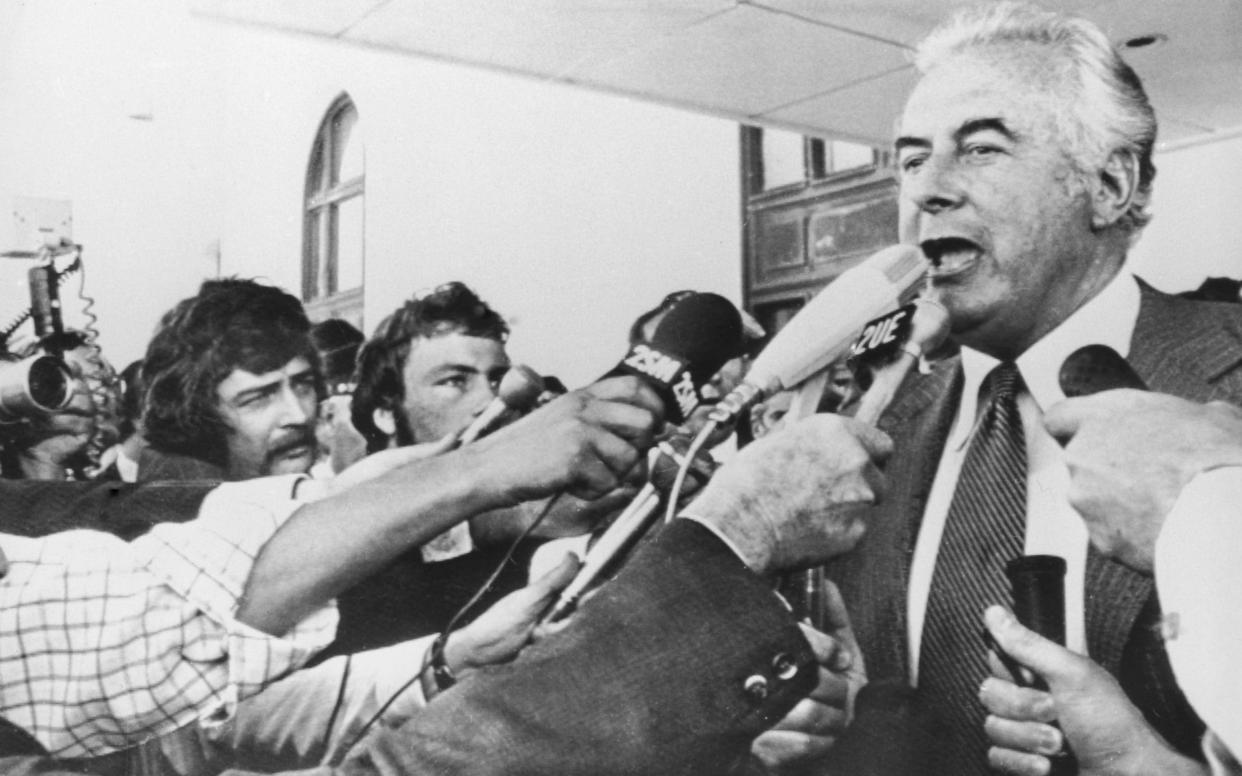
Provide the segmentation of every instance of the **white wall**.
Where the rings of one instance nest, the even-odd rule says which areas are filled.
[[[1160,289],[1174,292],[1196,288],[1206,276],[1242,278],[1242,136],[1222,141],[1193,146],[1158,155],[1152,207],[1153,218],[1133,252],[1133,268]]]
[[[344,90],[355,100],[366,141],[366,320],[370,327],[415,291],[454,279],[467,281],[513,323],[512,355],[573,384],[591,379],[621,356],[629,322],[671,290],[693,287],[740,297],[740,252],[736,124],[622,99],[478,70],[260,32],[236,31],[229,57],[227,142],[235,187],[223,225],[222,249],[224,272],[263,273],[290,287],[297,287],[303,176],[312,138],[330,102]]]
[[[305,170],[315,131],[331,101],[345,90],[358,106],[367,147],[366,316],[369,327],[414,291],[452,279],[466,280],[513,322],[513,355],[572,384],[593,378],[620,357],[629,321],[670,291],[690,286],[739,298],[737,127],[730,122],[524,79],[202,20],[173,0],[114,0],[108,3],[0,0],[6,22],[0,88],[6,127],[0,135],[0,202],[6,209],[15,194],[73,200],[76,239],[86,246],[87,291],[96,298],[104,351],[118,365],[140,355],[158,315],[216,271],[262,277],[293,290],[300,288],[301,210]],[[0,262],[0,320],[27,303],[21,262]],[[0,209],[0,244],[10,221]]]
[[[149,0],[101,3],[5,0],[3,19],[6,27],[0,83],[5,128],[0,133],[0,250],[14,248],[9,208],[15,194],[72,200],[75,238],[85,246],[86,292],[96,298],[104,351],[120,364],[138,355],[161,310],[193,290],[205,272],[214,272],[214,247],[219,235],[215,133],[205,118],[217,112],[221,87],[209,61],[201,57],[211,38],[200,34],[178,4]],[[24,262],[1,261],[5,282],[0,298],[5,320],[29,302],[24,287]],[[66,300],[67,319],[77,324],[79,305]],[[153,122],[127,118],[130,113],[150,114]]]

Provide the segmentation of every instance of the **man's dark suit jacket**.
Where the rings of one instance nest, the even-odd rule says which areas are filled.
[[[121,482],[57,482],[0,480],[0,533],[35,537],[72,529],[89,529],[107,532],[129,541],[147,532],[152,525],[161,522],[183,522],[195,518],[204,496],[220,483],[153,482],[137,485]]]
[[[890,489],[868,518],[868,533],[856,551],[835,561],[827,570],[844,594],[864,655],[869,676],[882,688],[908,684],[907,589],[911,560],[929,490],[957,407],[963,382],[959,357],[940,363],[931,375],[911,375],[879,425],[894,438],[895,452],[887,467]],[[1198,757],[1202,726],[1175,685],[1159,633],[1160,608],[1151,579],[1089,551],[1085,587],[1088,654],[1117,678],[1156,729],[1182,752]],[[1141,282],[1141,305],[1128,361],[1153,390],[1200,401],[1219,400],[1242,401],[1242,305],[1188,301],[1157,292]],[[880,751],[912,765],[911,773],[927,774],[928,753],[919,750],[919,742],[935,742],[937,721],[921,717],[909,691],[880,693],[895,703],[887,715],[882,709],[859,708],[860,715],[874,715],[875,725],[855,724],[840,751],[861,759],[841,768],[845,773],[900,773],[891,759],[880,769],[876,755]],[[904,728],[908,750],[893,746],[896,727]]]
[[[514,662],[476,671],[433,700],[427,709],[400,727],[382,730],[339,769],[302,772],[307,776],[379,774],[386,776],[417,774],[489,776],[493,774],[716,776],[747,756],[751,739],[783,717],[816,684],[817,670],[813,655],[792,617],[765,581],[754,575],[717,537],[696,523],[679,519],[633,559],[612,583],[584,603],[566,628],[525,649]],[[61,773],[56,764],[35,758],[5,760],[0,752],[0,768],[23,773]]]

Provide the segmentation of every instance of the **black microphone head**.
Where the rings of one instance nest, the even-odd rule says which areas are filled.
[[[1113,349],[1105,345],[1093,344],[1083,347],[1070,354],[1062,365],[1059,375],[1059,382],[1065,397],[1072,398],[1089,395],[1108,390],[1125,388],[1147,390],[1146,384],[1125,359]]]
[[[701,402],[700,389],[726,362],[742,354],[742,320],[737,308],[725,298],[712,293],[695,293],[681,300],[660,320],[649,342],[635,344],[619,366],[607,375],[629,374],[642,377],[654,387],[664,401],[667,417],[674,423],[682,423]]]
[[[1065,610],[1064,579],[1067,567],[1066,561],[1059,556],[1045,555],[1019,556],[1007,562],[1006,573],[1009,578],[1014,602],[1013,609],[1016,619],[1026,627],[1061,645],[1065,645]]]

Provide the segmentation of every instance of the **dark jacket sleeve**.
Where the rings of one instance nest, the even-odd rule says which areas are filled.
[[[348,774],[592,774],[718,774],[746,756],[752,738],[776,722],[813,688],[818,674],[813,655],[788,610],[765,581],[756,576],[711,532],[691,521],[678,520],[633,559],[614,581],[584,603],[566,628],[527,648],[514,662],[477,671],[435,699],[424,712],[397,729],[380,732],[341,769]]]
[[[158,522],[182,522],[196,518],[203,497],[219,483],[158,482],[139,485],[116,482],[52,482],[0,480],[0,533],[36,537],[73,529],[89,529],[109,532],[127,541],[143,534]]]

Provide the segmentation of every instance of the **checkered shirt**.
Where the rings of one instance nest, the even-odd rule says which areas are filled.
[[[279,477],[224,485],[207,495],[194,522],[161,524],[130,544],[107,534],[79,529],[36,539],[0,534],[0,547],[10,566],[0,582],[0,715],[32,733],[52,754],[63,757],[92,756],[123,748],[202,719],[217,723],[231,716],[237,702],[301,666],[332,640],[338,620],[334,604],[315,611],[282,637],[271,637],[235,620],[243,588],[259,550],[300,504],[290,498],[295,480]]]

